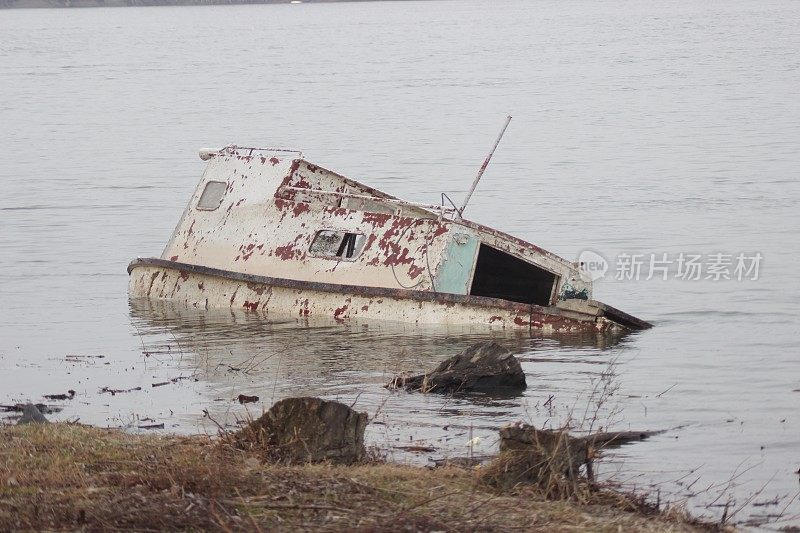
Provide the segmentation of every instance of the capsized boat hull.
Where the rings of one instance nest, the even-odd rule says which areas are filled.
[[[618,310],[592,301],[567,309],[554,306],[545,307],[483,297],[376,287],[368,287],[312,282],[247,274],[155,258],[134,260],[129,266],[129,295],[133,298],[149,298],[179,301],[190,307],[242,309],[267,315],[307,317],[329,317],[336,320],[371,319],[423,324],[475,325],[482,324],[494,328],[526,330],[538,333],[618,333],[650,326],[646,323],[629,324],[614,314]]]

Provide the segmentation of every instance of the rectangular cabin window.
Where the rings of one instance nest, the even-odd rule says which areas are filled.
[[[330,258],[345,260],[355,260],[361,252],[366,239],[363,234],[353,233],[331,230],[322,230],[317,233],[310,247],[310,251],[313,255]]]
[[[220,205],[227,189],[227,182],[215,181],[209,181],[206,185],[197,204],[197,209],[213,211],[217,209]]]
[[[537,266],[504,252],[481,243],[474,273],[470,294],[480,296],[496,298],[517,302],[545,306],[549,306],[552,292],[557,279],[556,275]]]

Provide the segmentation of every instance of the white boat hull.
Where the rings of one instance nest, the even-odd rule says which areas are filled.
[[[190,307],[243,309],[268,316],[329,317],[336,320],[371,319],[421,324],[468,325],[484,325],[491,328],[526,330],[539,333],[612,333],[625,331],[626,328],[603,316],[552,307],[543,307],[489,298],[385,288],[346,286],[250,275],[157,259],[139,259],[130,264],[129,295],[133,298],[149,298],[179,301]]]

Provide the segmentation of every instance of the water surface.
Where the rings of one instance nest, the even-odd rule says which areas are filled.
[[[242,393],[259,395],[261,402],[247,406],[253,416],[287,394],[310,394],[340,399],[373,415],[368,438],[397,460],[418,462],[470,452],[467,441],[479,437],[471,453],[492,452],[497,426],[520,419],[540,425],[587,424],[615,429],[669,429],[662,435],[619,451],[600,470],[629,486],[660,489],[663,499],[686,500],[694,512],[711,518],[735,512],[734,521],[759,520],[773,513],[796,525],[800,434],[797,275],[800,186],[800,70],[800,4],[793,2],[513,2],[449,1],[297,5],[0,11],[0,149],[0,402],[41,401],[43,393],[78,392],[53,418],[132,428],[157,422],[174,432],[215,431],[204,410],[220,424],[234,424],[249,412],[232,399]],[[159,254],[203,170],[196,149],[235,144],[301,148],[313,161],[412,201],[438,202],[442,191],[461,198],[508,112],[515,117],[467,212],[468,217],[511,233],[572,259],[588,247],[612,260],[620,254],[763,253],[758,281],[615,281],[612,273],[596,285],[595,297],[656,323],[657,327],[614,343],[587,339],[534,339],[511,333],[392,325],[281,322],[226,311],[192,312],[174,306],[127,301],[125,267],[131,258]],[[477,340],[501,341],[522,358],[530,388],[519,398],[453,398],[389,392],[381,386],[397,371],[421,371]],[[422,442],[438,451],[422,456],[397,447]],[[598,392],[616,390],[593,416]],[[139,389],[111,395],[103,389]]]

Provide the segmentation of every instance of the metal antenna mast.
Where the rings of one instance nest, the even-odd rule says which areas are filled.
[[[493,146],[479,170],[465,198],[461,207],[458,211],[460,217],[462,217],[465,209],[491,159],[505,132],[512,118],[509,114],[507,117],[502,129]]]

